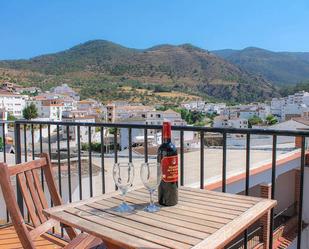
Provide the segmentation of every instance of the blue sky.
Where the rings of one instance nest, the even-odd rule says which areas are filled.
[[[110,40],[123,45],[136,48],[145,48],[155,45],[165,43],[177,44],[190,43],[209,50],[228,48],[239,49],[250,46],[254,46],[277,51],[309,51],[309,0],[0,0],[0,59],[28,58],[33,56],[60,51],[89,40],[98,39]]]

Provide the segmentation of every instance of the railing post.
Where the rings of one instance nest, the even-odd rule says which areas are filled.
[[[15,149],[15,163],[17,164],[21,163],[21,141],[20,128],[20,124],[15,122],[14,125],[14,131]],[[24,214],[23,203],[23,199],[20,188],[16,177],[16,185],[17,197],[17,201],[21,212],[23,216]]]
[[[275,195],[276,179],[276,169],[277,155],[276,157],[277,149],[277,135],[273,135],[272,155],[272,165],[271,184],[271,199],[275,199]],[[269,239],[269,248],[273,248],[273,240],[274,222],[274,208],[272,208],[270,212],[270,220]]]
[[[226,169],[227,153],[227,136],[226,132],[223,132],[223,143],[222,147],[223,151],[222,162],[222,192],[226,192],[226,177],[227,173]]]
[[[306,137],[302,136],[301,143],[301,156],[300,175],[300,181],[299,185],[300,187],[299,191],[298,208],[298,225],[297,234],[298,232],[297,241],[297,249],[301,249],[302,231],[302,223],[303,223],[302,219],[303,205],[304,180],[305,156],[305,138]]]
[[[200,136],[200,189],[204,189],[205,188],[204,181],[204,133],[205,132],[201,131]]]

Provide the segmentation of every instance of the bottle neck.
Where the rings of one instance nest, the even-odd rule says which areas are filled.
[[[171,123],[169,122],[163,122],[163,142],[166,143],[171,142]]]
[[[163,138],[163,143],[170,143],[171,142],[171,138]]]

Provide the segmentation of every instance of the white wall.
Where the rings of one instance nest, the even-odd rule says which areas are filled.
[[[250,188],[256,185],[264,183],[271,183],[271,175],[272,171],[271,168],[269,169],[264,171],[257,174],[253,175],[250,176]],[[280,175],[299,167],[300,165],[300,158],[296,158],[287,162],[283,165],[278,166],[276,171],[276,175],[277,177]],[[240,180],[235,182],[227,185],[227,192],[232,193],[238,193],[244,191],[245,186],[244,182],[244,178]]]
[[[304,186],[303,205],[303,221],[307,223],[309,222],[309,196],[307,192],[306,192],[309,188],[309,168],[307,167],[305,168],[304,181]],[[305,228],[302,233],[302,238],[301,249],[309,249],[309,227]],[[296,249],[297,247],[297,237],[293,242],[288,248],[291,249]],[[285,180],[289,181],[293,179],[288,178]]]
[[[295,201],[295,171],[291,170],[277,177],[276,184],[275,194],[275,198],[278,202],[278,204],[275,209],[276,210],[280,211],[292,205]]]
[[[309,196],[307,192],[307,191],[309,188],[309,168],[307,167],[305,168],[304,181],[304,186],[303,205],[303,216],[302,218],[304,222],[308,223],[309,221]],[[309,227],[307,227],[307,228],[303,230],[302,235],[301,249],[309,249]],[[289,246],[289,249],[296,249],[297,247],[297,237],[293,242],[291,246]]]

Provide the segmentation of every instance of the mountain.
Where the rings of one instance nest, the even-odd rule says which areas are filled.
[[[28,85],[51,86],[65,82],[77,87],[91,91],[95,88],[102,96],[108,92],[106,90],[118,84],[137,84],[144,89],[148,85],[159,85],[171,90],[178,90],[229,101],[242,102],[268,99],[277,94],[276,89],[266,80],[262,77],[251,73],[203,49],[187,44],[177,46],[165,44],[152,47],[148,49],[132,49],[104,40],[94,40],[73,47],[64,51],[52,54],[43,55],[26,60],[10,60],[0,61],[0,66],[5,74],[10,74],[10,70],[14,70],[14,74],[22,73],[24,76],[21,81]]]
[[[212,51],[216,55],[250,72],[260,75],[264,78],[278,85],[286,85],[295,84],[309,79],[309,52],[274,52],[267,50],[253,47],[249,47],[242,50],[234,50],[228,49]]]

